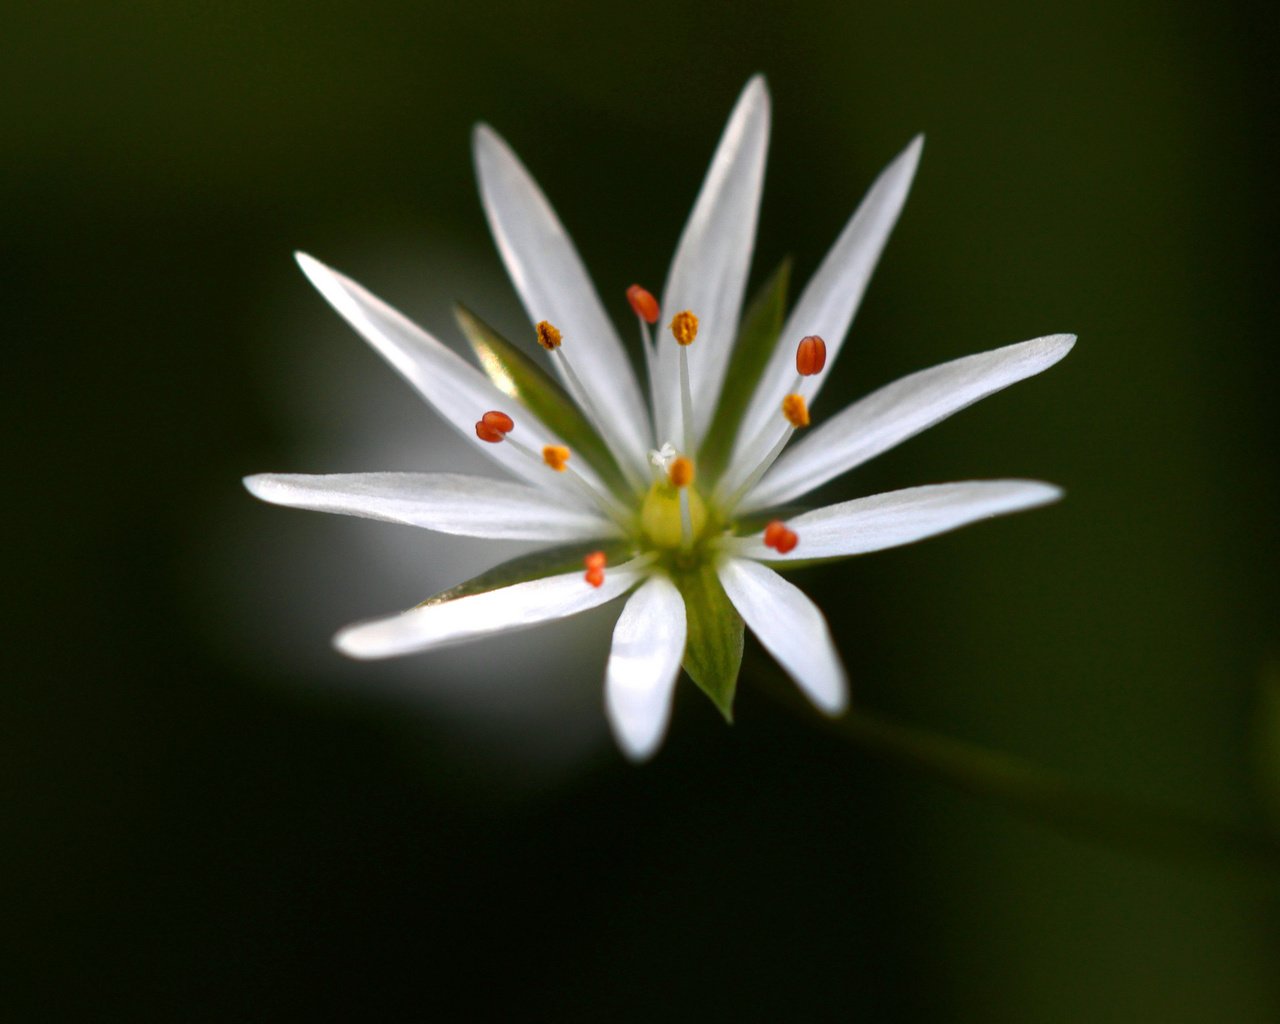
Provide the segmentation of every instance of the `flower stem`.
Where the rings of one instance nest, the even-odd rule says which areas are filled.
[[[755,665],[750,671],[768,694],[830,732],[853,742],[869,755],[941,780],[962,791],[995,802],[1073,835],[1163,859],[1196,862],[1275,877],[1280,870],[1280,838],[1262,830],[1213,819],[1200,813],[1162,806],[1090,787],[1046,770],[1025,759],[897,723],[857,708],[836,719],[816,716],[774,673]]]

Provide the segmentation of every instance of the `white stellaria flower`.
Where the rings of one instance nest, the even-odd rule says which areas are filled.
[[[789,444],[809,423],[809,413],[909,191],[923,143],[915,138],[878,177],[784,322],[786,272],[777,273],[744,317],[741,313],[762,184],[771,111],[765,82],[758,76],[747,84],[732,114],[672,261],[661,304],[639,285],[629,289],[649,376],[649,403],[576,250],[544,196],[507,144],[488,125],[475,128],[474,153],[483,206],[506,266],[560,384],[473,314],[459,307],[459,320],[483,368],[479,370],[354,282],[305,254],[297,261],[325,298],[459,431],[518,479],[502,481],[449,473],[261,474],[244,481],[253,495],[276,504],[374,518],[475,538],[542,542],[546,545],[402,613],[350,626],[336,635],[337,648],[355,658],[379,658],[424,651],[565,617],[625,596],[605,673],[605,705],[617,742],[632,759],[648,758],[663,739],[681,666],[729,717],[741,658],[744,623],[819,709],[834,716],[848,704],[846,676],[821,610],[779,572],[801,562],[840,558],[907,544],[981,519],[1042,505],[1061,496],[1056,486],[1025,480],[970,481],[917,487],[848,501],[785,518],[780,508],[978,400],[1049,367],[1071,350],[1073,335],[1051,335],[959,359],[910,375],[855,402]],[[670,329],[651,333],[661,309]]]

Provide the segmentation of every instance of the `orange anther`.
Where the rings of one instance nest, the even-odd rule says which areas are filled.
[[[821,372],[825,365],[826,357],[826,347],[825,342],[820,336],[810,335],[802,339],[798,346],[796,356],[796,364],[797,372],[803,376],[811,376]]]
[[[514,429],[514,421],[506,414],[499,411],[490,411],[485,413],[475,425],[476,436],[487,443],[498,443],[504,440],[506,434]]]
[[[672,333],[679,344],[683,346],[688,346],[695,340],[698,329],[698,317],[690,311],[686,310],[675,315],[670,325]]]
[[[585,556],[584,561],[585,568],[589,570],[597,570],[602,571],[606,564],[606,556],[604,551],[594,551]]]
[[[536,326],[537,340],[540,346],[549,351],[556,349],[561,345],[562,337],[560,331],[548,321],[542,320]]]
[[[548,445],[543,447],[542,454],[545,464],[557,472],[564,472],[571,454],[568,448],[558,445]]]
[[[810,421],[807,405],[803,397],[798,394],[793,393],[787,395],[783,400],[781,407],[783,415],[792,426],[797,429],[807,427]]]
[[[776,545],[776,550],[781,554],[786,554],[793,550],[798,544],[798,535],[793,531],[787,529]]]
[[[678,456],[671,461],[668,471],[669,483],[678,488],[688,487],[693,481],[695,474],[694,465],[691,460],[683,456]]]
[[[638,284],[633,284],[626,290],[626,297],[636,315],[647,323],[652,324],[656,323],[660,314],[658,302],[650,292]]]

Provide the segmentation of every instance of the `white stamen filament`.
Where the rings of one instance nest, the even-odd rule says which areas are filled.
[[[679,495],[682,529],[682,548],[687,551],[692,548],[693,534],[689,489],[687,486],[679,488]]]
[[[690,458],[694,458],[692,400],[689,377],[687,345],[680,345],[679,352],[679,369],[681,396],[682,424],[682,430],[684,454]]]
[[[558,346],[551,351],[552,358],[559,360],[564,370],[565,379],[571,395],[581,408],[587,412],[588,416],[596,425],[601,435],[605,435],[608,422],[603,416],[593,400],[591,392],[586,388],[576,373],[568,356],[564,354],[563,346]],[[630,485],[638,490],[643,489],[643,484],[628,459],[619,457],[616,462]]]
[[[726,513],[731,512],[750,490],[754,487],[782,453],[790,439],[797,429],[784,419],[785,425],[781,434],[762,460],[739,487],[723,502]],[[766,432],[762,431],[757,439],[763,441]]]
[[[628,515],[612,496],[601,492],[579,474],[571,464],[566,464],[563,471],[568,478],[611,519],[620,525],[626,525]],[[507,434],[503,439],[503,443],[510,444],[515,450],[550,472],[555,472],[541,455]]]

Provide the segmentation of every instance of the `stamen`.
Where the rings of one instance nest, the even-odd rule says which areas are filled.
[[[671,461],[668,471],[668,477],[671,484],[678,488],[685,488],[693,482],[695,474],[694,464],[690,459],[684,456],[678,456]]]
[[[561,445],[544,445],[540,456],[527,446],[507,435],[516,428],[511,416],[496,410],[485,413],[475,425],[476,434],[481,440],[491,443],[505,442],[528,459],[562,473],[567,471],[577,487],[601,509],[608,517],[621,524],[626,521],[626,512],[607,494],[601,492],[568,465],[571,453],[569,449]]]
[[[592,586],[598,588],[603,584],[605,578],[606,554],[602,551],[595,551],[584,557],[584,564],[586,571],[584,577],[586,582]]]
[[[562,335],[559,329],[544,319],[535,326],[538,344],[560,361],[568,391],[580,408],[584,410],[608,445],[617,454],[619,450],[614,443],[616,433],[609,418],[602,414],[594,399],[593,394],[582,383],[562,345]],[[617,462],[628,482],[637,488],[642,485],[642,479],[632,466],[630,459],[619,457]]]
[[[798,346],[796,356],[796,365],[797,371],[802,377],[815,375],[824,369],[826,358],[826,347],[825,342],[820,336],[810,335],[802,339]]]
[[[626,294],[628,301],[636,315],[645,322],[651,325],[658,321],[660,313],[658,302],[650,292],[638,284],[633,284],[627,289]]]
[[[782,428],[782,432],[763,459],[740,486],[735,489],[724,504],[726,510],[732,510],[762,477],[781,454],[795,431],[808,426],[810,421],[807,406],[801,395],[793,393],[786,396],[781,405],[781,411],[788,424]],[[760,440],[766,435],[762,432]]]
[[[766,547],[776,550],[781,554],[786,554],[793,550],[798,544],[798,535],[787,527],[781,520],[774,520],[767,525],[763,533],[763,542]]]
[[[698,317],[688,309],[675,315],[670,325],[670,329],[676,340],[682,346],[688,346],[695,340],[698,330]]]
[[[499,411],[490,411],[485,413],[475,426],[476,434],[480,439],[489,443],[498,443],[504,440],[507,433],[514,429],[514,421],[506,414]]]
[[[680,347],[679,354],[679,369],[681,398],[682,432],[684,450],[688,453],[693,453],[693,426],[692,403],[687,351],[688,346],[695,340],[698,329],[698,318],[691,311],[685,310],[674,317],[670,325],[670,329]]]
[[[570,450],[566,447],[558,445],[548,445],[543,447],[542,454],[543,460],[547,466],[557,472],[565,472],[570,455]]]
[[[542,320],[536,326],[536,334],[539,345],[548,351],[553,351],[561,345],[562,339],[561,333],[556,327],[546,320]]]
[[[657,301],[652,294],[638,284],[634,284],[628,288],[626,293],[628,301],[636,315],[641,337],[641,346],[644,356],[647,379],[651,381],[655,380],[655,353],[651,325],[657,322],[660,313]]]
[[[695,473],[693,462],[685,456],[678,456],[671,462],[668,472],[668,477],[671,485],[678,489],[681,515],[681,545],[686,551],[692,548],[693,537],[692,514],[689,493],[689,488],[693,481]]]
[[[809,426],[810,420],[806,402],[802,396],[797,393],[790,393],[782,401],[781,408],[784,416],[793,428],[803,428]]]

